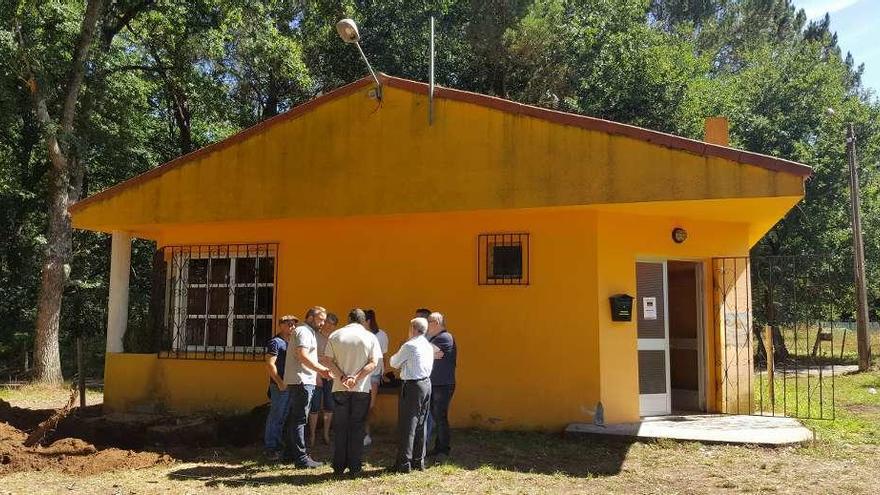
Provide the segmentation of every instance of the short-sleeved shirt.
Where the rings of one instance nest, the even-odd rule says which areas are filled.
[[[266,355],[276,357],[276,368],[279,375],[283,380],[284,377],[286,356],[288,344],[288,342],[279,336],[276,336],[269,340],[266,346]],[[269,382],[272,383],[271,377]]]
[[[333,332],[328,338],[328,342],[324,354],[333,361],[340,370],[347,376],[355,375],[368,363],[373,359],[380,360],[382,356],[380,344],[376,336],[361,325],[353,322]],[[334,380],[332,392],[348,391],[370,393],[370,381],[368,376],[356,384],[355,388],[348,390],[342,385],[341,380]]]
[[[317,373],[304,365],[295,353],[290,359],[286,360],[286,365],[284,379],[286,384],[291,385],[315,385],[317,381]],[[296,327],[290,341],[289,346],[295,348],[305,348],[308,356],[314,361],[318,361],[316,332],[307,324]]]
[[[319,357],[324,356],[324,352],[328,339],[324,334],[319,331],[316,334],[317,348],[317,352]]]
[[[419,335],[410,339],[402,345],[399,351],[390,358],[389,363],[391,366],[400,369],[400,378],[404,380],[419,380],[430,377],[434,363],[434,352],[432,346],[423,335]]]
[[[389,341],[388,336],[385,331],[380,329],[375,334],[380,346],[381,351],[383,356],[388,353]],[[374,375],[381,376],[384,372],[384,368],[383,361],[381,360],[372,374]]]
[[[447,330],[443,330],[438,334],[428,339],[430,343],[438,347],[443,353],[443,357],[434,361],[434,365],[431,375],[432,386],[439,385],[451,385],[455,384],[455,373],[457,362],[457,348],[453,336]]]

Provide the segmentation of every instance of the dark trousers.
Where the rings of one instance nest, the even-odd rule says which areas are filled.
[[[414,467],[419,468],[423,467],[426,448],[426,422],[430,404],[431,388],[430,379],[415,381],[404,381],[401,390],[398,406],[398,421],[399,439],[397,467]]]
[[[433,420],[433,432],[436,432],[436,438],[433,450],[434,454],[443,454],[448,455],[450,451],[450,443],[451,437],[448,419],[448,413],[450,405],[455,389],[455,384],[449,385],[432,385],[430,400],[431,406],[431,413]]]
[[[352,473],[361,472],[364,444],[365,426],[370,404],[370,393],[337,391],[332,393],[334,404],[332,426],[334,433],[334,449],[332,465],[334,472],[341,472],[348,468]]]
[[[290,407],[288,429],[288,434],[289,440],[288,444],[289,454],[294,463],[304,463],[308,457],[306,446],[305,434],[307,425],[310,408],[310,403],[315,389],[315,385],[297,384],[299,385],[288,385]]]

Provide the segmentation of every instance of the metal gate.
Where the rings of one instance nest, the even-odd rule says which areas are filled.
[[[800,256],[729,257],[713,259],[713,300],[714,328],[720,341],[716,348],[716,387],[717,409],[723,413],[794,417],[808,419],[835,419],[835,374],[848,366],[858,365],[854,325],[850,323],[855,314],[854,290],[852,284],[852,258],[843,256]]]

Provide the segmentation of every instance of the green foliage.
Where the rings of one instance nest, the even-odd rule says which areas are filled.
[[[254,124],[368,73],[355,49],[339,41],[333,24],[342,17],[353,17],[361,26],[362,46],[377,71],[419,80],[427,79],[428,17],[437,18],[437,83],[699,138],[705,116],[724,115],[730,117],[733,145],[810,164],[816,171],[807,185],[807,198],[754,249],[756,254],[849,253],[848,200],[844,139],[845,123],[854,122],[858,134],[870,289],[874,308],[880,307],[880,220],[880,105],[874,95],[861,86],[861,68],[840,50],[827,18],[812,23],[787,0],[274,0],[117,0],[106,4],[88,63],[73,136],[62,136],[85,166],[84,189],[88,195]],[[44,130],[36,123],[21,64],[35,63],[48,101],[57,107],[84,11],[83,1],[0,0],[0,232],[0,363],[19,369],[32,335],[46,225],[47,171]],[[70,284],[65,292],[61,341],[65,370],[71,370],[74,337],[85,336],[91,375],[102,373],[110,240],[104,235],[77,231]],[[149,296],[152,246],[144,241],[133,249],[131,323],[125,346],[131,350],[152,350],[146,312]]]

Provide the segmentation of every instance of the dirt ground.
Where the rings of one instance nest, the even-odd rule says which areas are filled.
[[[355,479],[334,479],[328,467],[304,472],[285,464],[262,463],[259,445],[253,442],[260,422],[248,415],[233,422],[216,418],[152,419],[102,416],[99,406],[92,406],[61,427],[44,448],[24,449],[20,443],[24,434],[52,410],[17,407],[27,403],[7,395],[11,406],[0,409],[0,451],[10,459],[0,467],[0,494],[70,493],[75,494],[231,493],[312,493],[335,494],[366,493],[568,493],[703,494],[707,493],[880,494],[880,438],[875,438],[880,428],[871,429],[861,426],[860,441],[821,440],[811,445],[776,449],[672,442],[634,442],[593,438],[564,439],[554,434],[456,430],[452,462],[408,475],[388,474],[384,469],[394,458],[395,446],[392,432],[378,432],[366,455],[365,476]],[[320,444],[312,450],[316,459],[327,460],[331,449]],[[849,427],[845,418],[837,427]],[[137,429],[119,425],[138,424]]]
[[[138,469],[159,465],[169,465],[172,461],[170,456],[153,452],[139,452],[114,448],[100,449],[82,439],[61,436],[57,432],[50,434],[43,443],[29,448],[24,445],[27,433],[52,414],[53,409],[32,409],[14,406],[0,398],[0,477],[17,472],[54,471],[82,476],[121,470]]]

